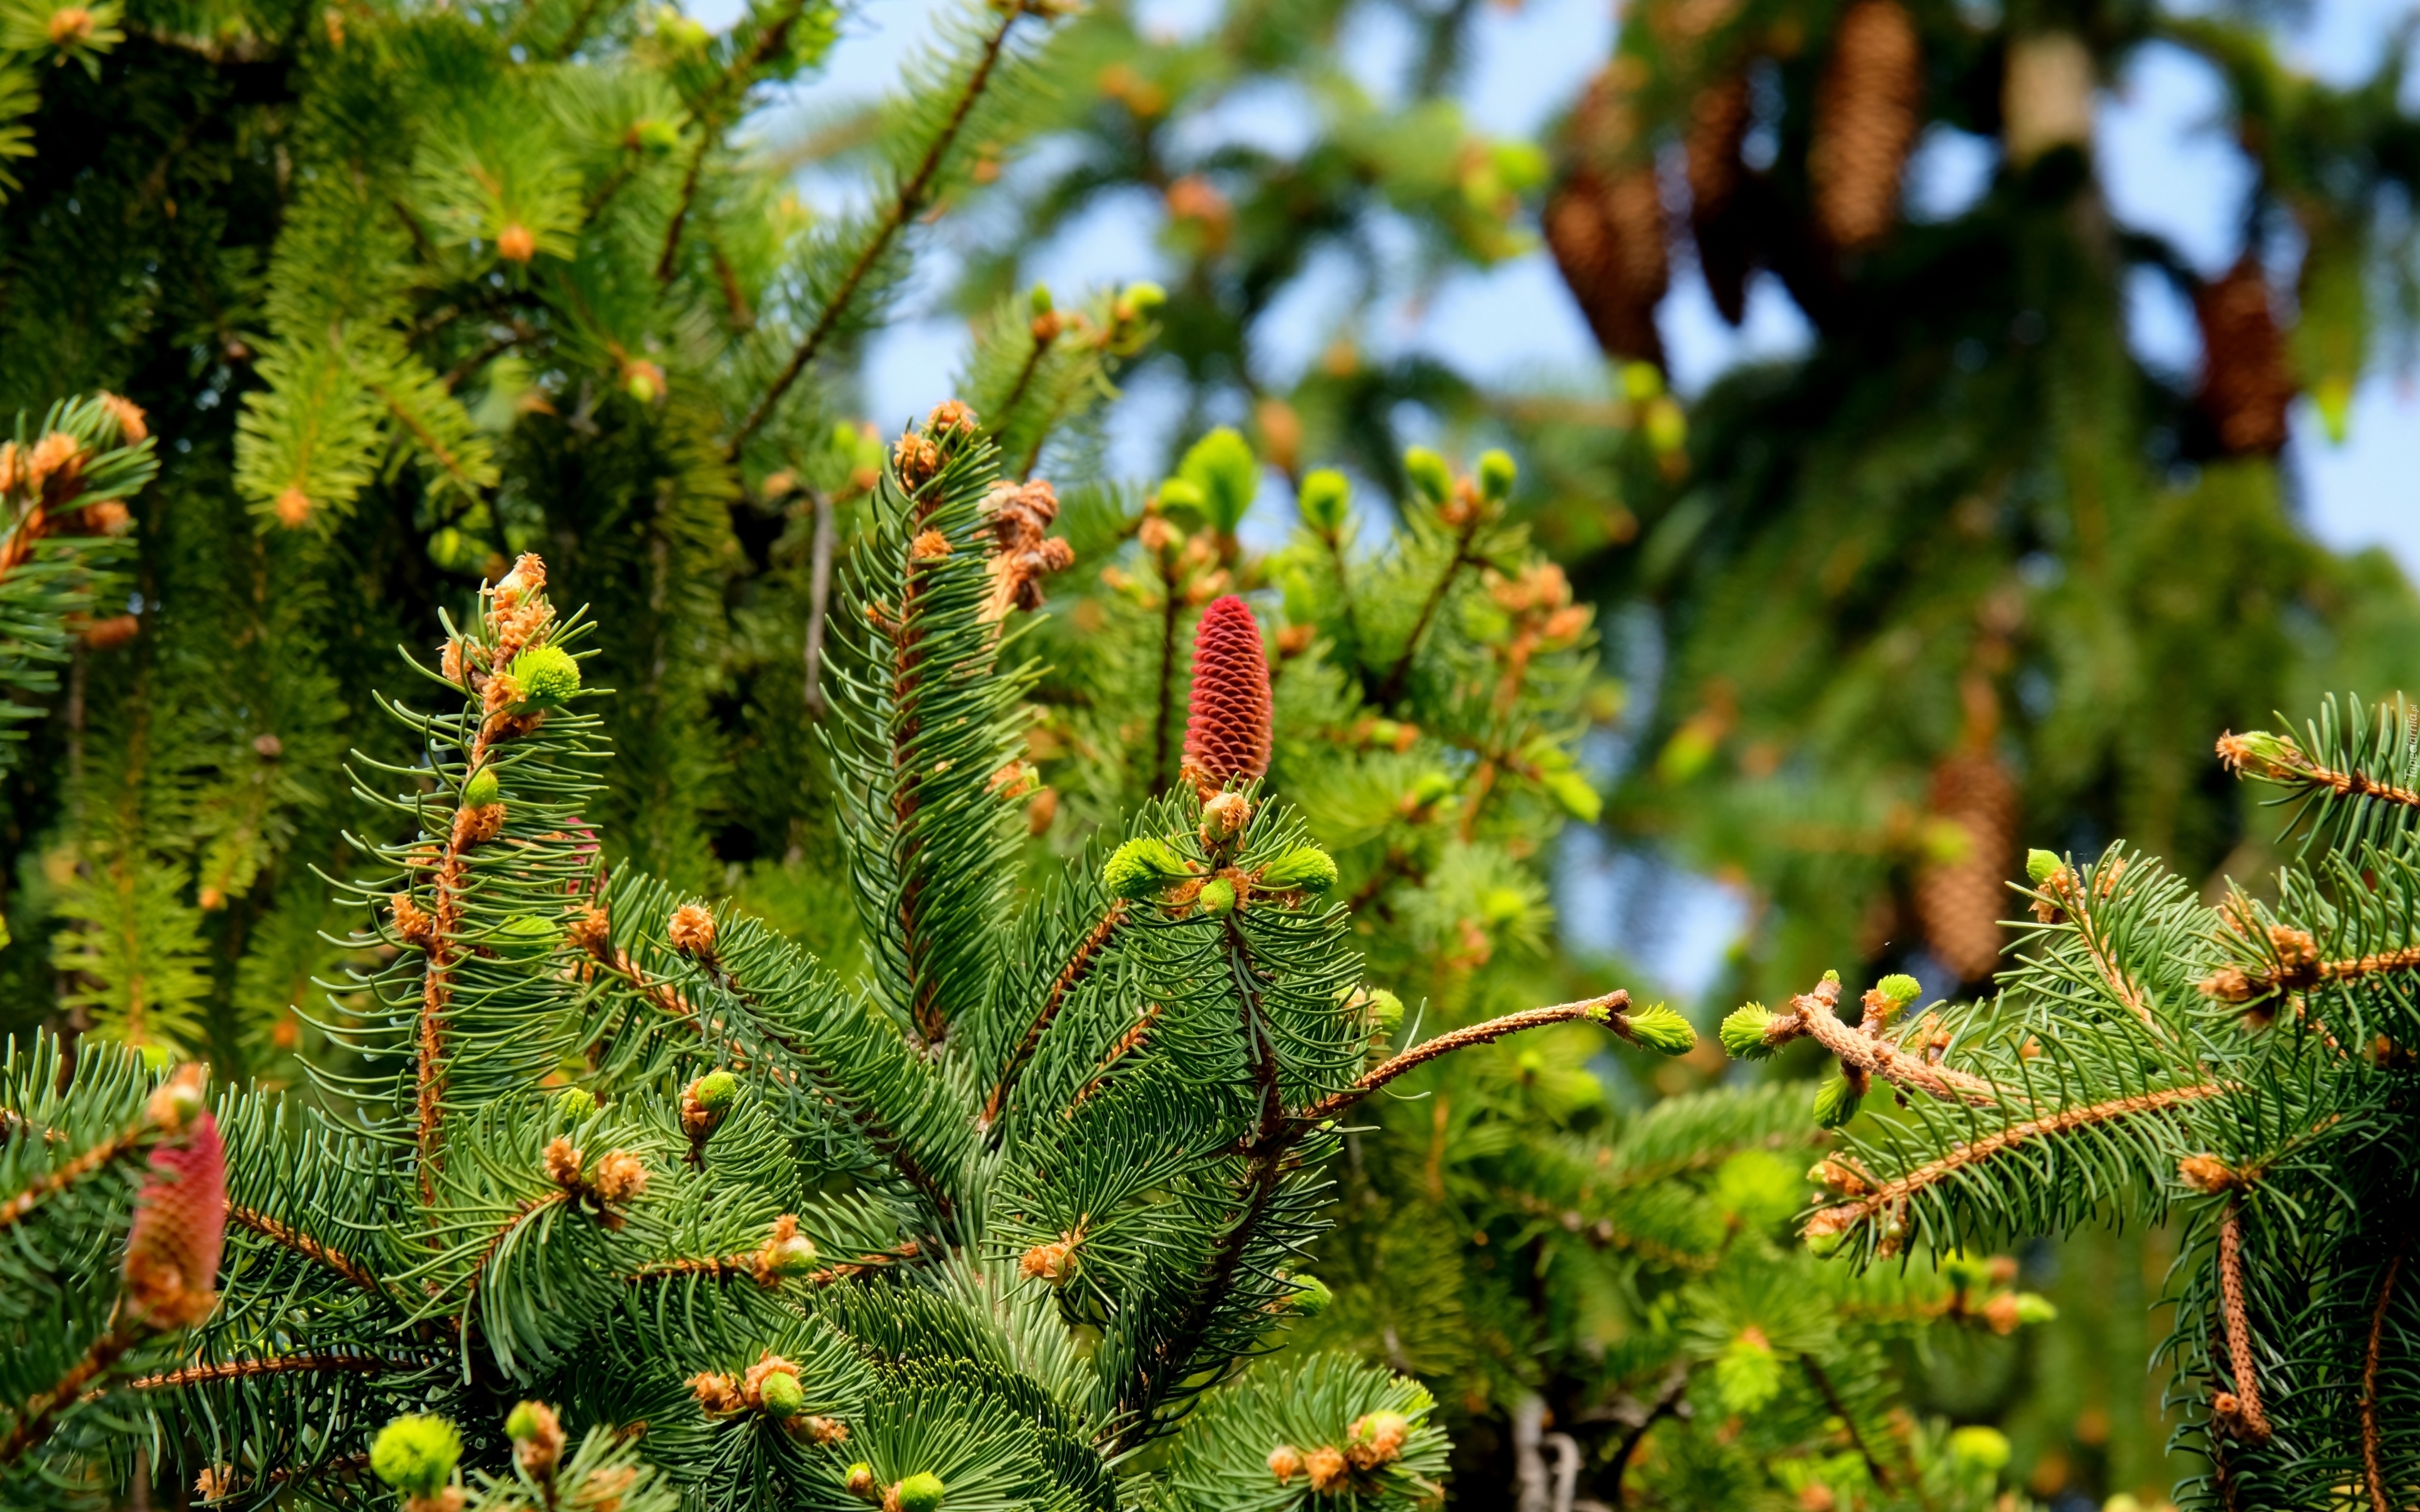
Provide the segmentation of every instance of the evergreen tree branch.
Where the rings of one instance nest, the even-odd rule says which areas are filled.
[[[1027,0],[1005,6],[999,22],[986,37],[975,65],[945,121],[913,172],[892,196],[874,232],[770,387],[749,413],[726,447],[726,461],[734,462],[838,328],[847,309],[899,235],[923,210],[944,161],[992,77],[1013,28],[1028,10]]]
[[[1099,921],[1085,936],[1053,982],[1042,1005],[1004,1065],[978,1119],[978,1127],[987,1132],[993,1128],[1016,1082],[1069,995],[1082,983],[1101,959],[1119,926],[1126,920],[1127,903],[1123,899],[1113,902]]]
[[[2412,1242],[2408,1233],[2389,1258],[2372,1313],[2365,1356],[2360,1400],[2360,1413],[2365,1475],[2373,1512],[2388,1512],[2393,1504],[2387,1499],[2381,1450],[2381,1440],[2378,1413],[2378,1380],[2384,1326],[2400,1269]]]
[[[1799,1358],[1803,1368],[1834,1415],[1838,1418],[1852,1444],[1864,1463],[1869,1476],[1877,1487],[1885,1490],[1893,1489],[1894,1482],[1888,1470],[1874,1454],[1855,1423],[1854,1415],[1812,1353],[1802,1353]]]
[[[668,222],[655,276],[659,284],[669,284],[676,269],[677,255],[687,220],[693,209],[705,162],[725,128],[724,110],[752,85],[754,71],[786,45],[788,34],[805,9],[806,0],[792,0],[781,14],[760,30],[747,50],[731,63],[704,98],[690,110],[690,118],[700,126],[700,140],[687,168],[675,207]]]
[[[828,708],[822,684],[836,537],[835,509],[831,498],[819,488],[811,492],[813,529],[809,605],[804,647],[804,707],[812,717],[820,719]]]
[[[33,1396],[18,1412],[16,1425],[0,1443],[0,1467],[12,1464],[28,1451],[46,1440],[54,1429],[56,1413],[79,1399],[91,1382],[101,1378],[145,1337],[147,1332],[130,1322],[121,1321],[101,1335],[56,1383]]]
[[[2340,798],[2366,799],[2420,810],[2420,790],[2382,780],[2358,770],[2330,767],[2312,758],[2291,740],[2259,734],[2237,735],[2230,732],[2218,739],[2216,750],[2223,764],[2232,772],[2309,789],[2323,789]]]
[[[2086,1127],[2114,1122],[2223,1094],[2227,1089],[2218,1083],[2199,1083],[2122,1097],[2027,1119],[1954,1147],[1945,1154],[1881,1186],[1867,1197],[1819,1211],[1807,1223],[1806,1232],[1810,1238],[1837,1234],[1888,1211],[1908,1198],[1967,1167],[1988,1160],[2036,1137],[2055,1137]]]
[[[137,1378],[126,1383],[126,1389],[137,1391],[162,1390],[276,1374],[322,1372],[377,1374],[413,1367],[367,1353],[298,1354],[245,1358],[190,1366]],[[84,1394],[83,1401],[100,1400],[107,1392],[93,1389]]]
[[[2252,1441],[2264,1443],[2273,1435],[2273,1427],[2262,1408],[2248,1314],[2243,1294],[2240,1198],[2228,1202],[2219,1225],[2219,1270],[2223,1319],[2235,1400],[2230,1412],[2222,1395],[2217,1406],[2220,1415],[2228,1417]]]
[[[329,1269],[362,1289],[379,1296],[387,1296],[387,1288],[360,1263],[318,1241],[249,1207],[229,1203],[225,1211],[228,1221]]]
[[[1453,553],[1422,604],[1397,661],[1373,695],[1374,702],[1391,708],[1401,700],[1422,639],[1462,571],[1468,566],[1485,565],[1481,559],[1470,555],[1470,548],[1484,520],[1483,513],[1474,507],[1456,533]]]
[[[1344,1088],[1298,1112],[1286,1122],[1295,1135],[1335,1117],[1380,1088],[1431,1060],[1473,1044],[1488,1042],[1523,1030],[1581,1019],[1595,1019],[1618,1029],[1619,1011],[1630,1001],[1627,991],[1619,989],[1595,998],[1524,1011],[1435,1037],[1382,1063]]]
[[[2114,890],[2124,862],[2113,857],[2098,869],[2088,888],[2072,869],[2063,869],[2052,875],[2043,891],[2070,917],[2096,971],[2116,1000],[2154,1033],[2161,1032],[2145,990],[2124,970],[2107,929],[2101,927],[2095,917],[2097,904]]]
[[[1611,1459],[1612,1484],[1610,1489],[1611,1504],[1617,1508],[1626,1505],[1625,1475],[1631,1459],[1654,1426],[1665,1418],[1680,1415],[1691,1374],[1685,1363],[1675,1363],[1668,1375],[1663,1388],[1638,1422],[1628,1429]]]
[[[1827,978],[1810,992],[1792,998],[1791,1012],[1776,1016],[1765,1031],[1765,1042],[1776,1046],[1802,1036],[1812,1038],[1844,1065],[1890,1081],[1895,1086],[1924,1092],[1938,1099],[1985,1107],[2002,1106],[2009,1097],[1999,1084],[1913,1056],[1880,1038],[1881,1023],[1869,1020],[1868,1029],[1850,1026],[1836,1011],[1841,986],[1836,978]]]

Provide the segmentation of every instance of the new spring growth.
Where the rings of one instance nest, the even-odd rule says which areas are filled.
[[[501,799],[501,783],[492,765],[484,764],[465,781],[461,797],[462,807],[469,809],[484,808],[498,803]]]
[[[1509,499],[1517,476],[1516,465],[1509,454],[1499,449],[1492,449],[1481,454],[1477,463],[1477,478],[1481,498],[1491,503],[1501,503]]]
[[[490,938],[489,945],[502,958],[520,961],[540,961],[551,953],[561,939],[562,932],[552,921],[532,915],[519,915],[505,920]]]
[[[892,1487],[884,1501],[885,1512],[939,1512],[946,1488],[939,1477],[928,1472],[920,1472],[905,1478]]]
[[[1297,506],[1305,523],[1324,537],[1332,538],[1344,523],[1350,508],[1350,485],[1342,471],[1322,468],[1304,476],[1297,494]]]
[[[1405,452],[1404,459],[1406,475],[1419,492],[1432,504],[1441,506],[1450,499],[1453,491],[1453,481],[1450,470],[1440,454],[1427,448],[1414,447]]]
[[[1166,291],[1156,283],[1139,282],[1125,286],[1112,306],[1112,315],[1120,323],[1129,323],[1147,316],[1150,312],[1166,304]]]
[[[1103,864],[1103,885],[1113,896],[1130,901],[1141,899],[1190,875],[1192,868],[1169,843],[1155,837],[1136,837],[1120,845]]]
[[[520,1403],[505,1419],[505,1431],[516,1446],[516,1460],[521,1470],[534,1479],[543,1481],[551,1476],[558,1463],[565,1444],[565,1434],[556,1412],[546,1403],[526,1400]]]
[[[1816,1122],[1825,1129],[1839,1129],[1855,1117],[1862,1100],[1863,1088],[1855,1087],[1846,1074],[1826,1079],[1819,1085],[1813,1104]]]
[[[1314,846],[1303,846],[1289,852],[1261,869],[1256,879],[1256,887],[1272,892],[1297,892],[1321,895],[1332,890],[1338,880],[1337,865],[1327,854]]]
[[[1215,917],[1224,916],[1233,913],[1238,898],[1233,883],[1225,877],[1216,877],[1203,884],[1197,897],[1197,903],[1205,914]]]
[[[799,1231],[795,1215],[783,1214],[775,1223],[760,1257],[765,1272],[775,1278],[805,1274],[814,1269],[819,1255],[813,1242]]]
[[[765,1375],[758,1384],[758,1394],[766,1413],[772,1417],[784,1420],[798,1416],[804,1412],[806,1404],[803,1389],[796,1375],[786,1371],[773,1371]]]
[[[1403,1002],[1398,995],[1388,990],[1381,988],[1368,988],[1366,992],[1365,1011],[1373,1028],[1382,1033],[1388,1032],[1401,1023],[1404,1011]]]
[[[1316,1276],[1308,1274],[1295,1274],[1286,1277],[1295,1288],[1285,1302],[1291,1311],[1304,1318],[1317,1317],[1327,1309],[1333,1302],[1333,1291]]]
[[[520,694],[523,709],[558,708],[581,688],[582,675],[578,661],[567,652],[552,644],[525,649],[513,661],[509,674]]]
[[[434,1415],[410,1414],[396,1417],[377,1435],[370,1451],[370,1468],[379,1478],[411,1501],[433,1499],[451,1478],[463,1450],[459,1433],[450,1421]]]
[[[2216,750],[2224,765],[2233,773],[2282,780],[2303,775],[2309,766],[2307,759],[2292,740],[2262,730],[2239,733],[2227,733],[2216,742]]]
[[[2038,887],[2047,886],[2051,880],[2066,870],[2064,861],[2057,854],[2044,849],[2036,848],[2028,850],[2025,869],[2028,879]]]
[[[693,1142],[702,1141],[712,1134],[737,1101],[739,1090],[738,1080],[728,1071],[717,1070],[694,1080],[684,1089],[680,1115],[683,1130]]]
[[[871,1466],[867,1462],[860,1461],[848,1465],[845,1478],[845,1487],[847,1491],[864,1501],[872,1502],[879,1500],[878,1487]]]
[[[597,1110],[598,1103],[593,1093],[583,1088],[570,1087],[557,1094],[552,1103],[558,1115],[568,1120],[576,1121],[586,1118]]]
[[[1612,1016],[1609,1023],[1617,1033],[1643,1048],[1667,1056],[1677,1056],[1688,1053],[1697,1044],[1694,1030],[1686,1020],[1665,1005],[1657,1004],[1648,1008]]]
[[[1734,1058],[1747,1060],[1763,1059],[1772,1055],[1776,1047],[1766,1037],[1776,1017],[1761,1004],[1750,1002],[1728,1014],[1719,1026],[1718,1035],[1727,1053]]]

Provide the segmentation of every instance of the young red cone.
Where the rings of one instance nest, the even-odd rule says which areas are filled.
[[[208,1317],[215,1304],[215,1282],[221,1260],[225,1216],[225,1155],[212,1114],[201,1112],[181,1138],[155,1149],[150,1158],[151,1172],[138,1194],[132,1224],[128,1236],[124,1272],[129,1305],[134,1315],[156,1328],[174,1329],[194,1326]]]
[[[1271,698],[1267,663],[1258,625],[1243,599],[1229,594],[1210,603],[1196,634],[1187,729],[1184,750],[1186,773],[1205,795],[1234,781],[1255,780],[1266,774],[1271,749]]]

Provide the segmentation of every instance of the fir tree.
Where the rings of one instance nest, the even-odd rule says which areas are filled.
[[[854,984],[764,923],[605,860],[589,813],[610,758],[588,616],[556,612],[540,559],[525,554],[419,671],[424,695],[379,701],[421,750],[412,764],[357,755],[353,773],[396,833],[340,891],[363,965],[310,1013],[331,1049],[309,1063],[315,1096],[231,1088],[205,1110],[198,1066],[153,1074],[132,1054],[90,1041],[70,1072],[47,1036],[12,1054],[6,1081],[9,1332],[7,1458],[12,1504],[123,1488],[144,1450],[216,1502],[346,1501],[375,1476],[415,1512],[557,1504],[967,1505],[1274,1504],[1431,1496],[1445,1447],[1427,1392],[1372,1366],[1311,1355],[1233,1376],[1316,1288],[1294,1269],[1324,1227],[1341,1123],[1375,1092],[1448,1052],[1541,1026],[1590,1023],[1676,1051],[1688,1032],[1613,991],[1388,1048],[1328,857],[1259,770],[1271,745],[1266,660],[1249,612],[1218,599],[1195,644],[1185,779],[1037,887],[1024,885],[1023,648],[1032,485],[1001,480],[997,446],[954,400],[900,437],[875,488],[875,530],[851,560],[830,734],[850,808],[848,884],[869,948]]]
[[[2189,1443],[2206,1467],[2179,1491],[2187,1504],[2229,1507],[2392,1506],[2408,1498],[2414,1473],[2406,1383],[2411,1374],[2407,1132],[2411,875],[2420,751],[2408,708],[2329,702],[2301,734],[2231,733],[2217,743],[2222,763],[2284,804],[2292,858],[2258,894],[2234,887],[2211,906],[2160,859],[2118,843],[2090,858],[2034,850],[2019,890],[2031,901],[2018,960],[1993,998],[1911,1012],[1869,992],[1858,1023],[1838,1016],[1844,989],[1833,975],[1774,1012],[1750,1004],[1724,1023],[1733,1052],[1760,1057],[1794,1039],[1812,1039],[1840,1068],[1816,1098],[1819,1119],[1851,1126],[1850,1147],[1827,1170],[1827,1197],[1805,1223],[1808,1245],[1860,1268],[1995,1236],[2067,1230],[2089,1223],[2175,1220],[2185,1237],[2171,1286],[2176,1329],[2160,1352],[2175,1364]]]

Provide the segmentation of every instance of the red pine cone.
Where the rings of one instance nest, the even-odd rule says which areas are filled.
[[[1964,831],[1967,842],[1962,855],[1924,868],[1914,889],[1916,909],[1932,955],[1964,981],[1982,981],[1997,967],[2006,941],[1999,920],[2011,905],[2005,883],[2015,868],[2021,796],[2015,781],[1992,755],[1972,750],[1948,756],[1934,769],[1929,808],[1933,814]]]
[[[1186,774],[1204,792],[1213,792],[1232,781],[1250,781],[1265,775],[1270,758],[1272,705],[1267,664],[1257,622],[1242,598],[1228,594],[1210,603],[1200,623],[1195,639],[1187,726],[1184,750]]]
[[[2204,284],[2195,296],[2195,311],[2204,347],[2203,374],[2195,401],[2211,425],[2222,452],[2231,455],[2275,454],[2288,440],[2288,409],[2296,391],[2285,343],[2273,313],[2266,274],[2249,255],[2220,278]]]
[[[1914,20],[1900,0],[1854,0],[1840,19],[1819,93],[1808,164],[1821,230],[1833,247],[1858,250],[1880,240],[1897,218],[1901,171],[1918,132],[1923,85],[1922,46]]]
[[[138,1193],[132,1224],[128,1236],[124,1270],[127,1295],[133,1315],[156,1328],[190,1328],[208,1317],[215,1304],[215,1284],[222,1255],[226,1207],[224,1148],[211,1113],[201,1112],[180,1139],[157,1147],[150,1157],[151,1172]]]

